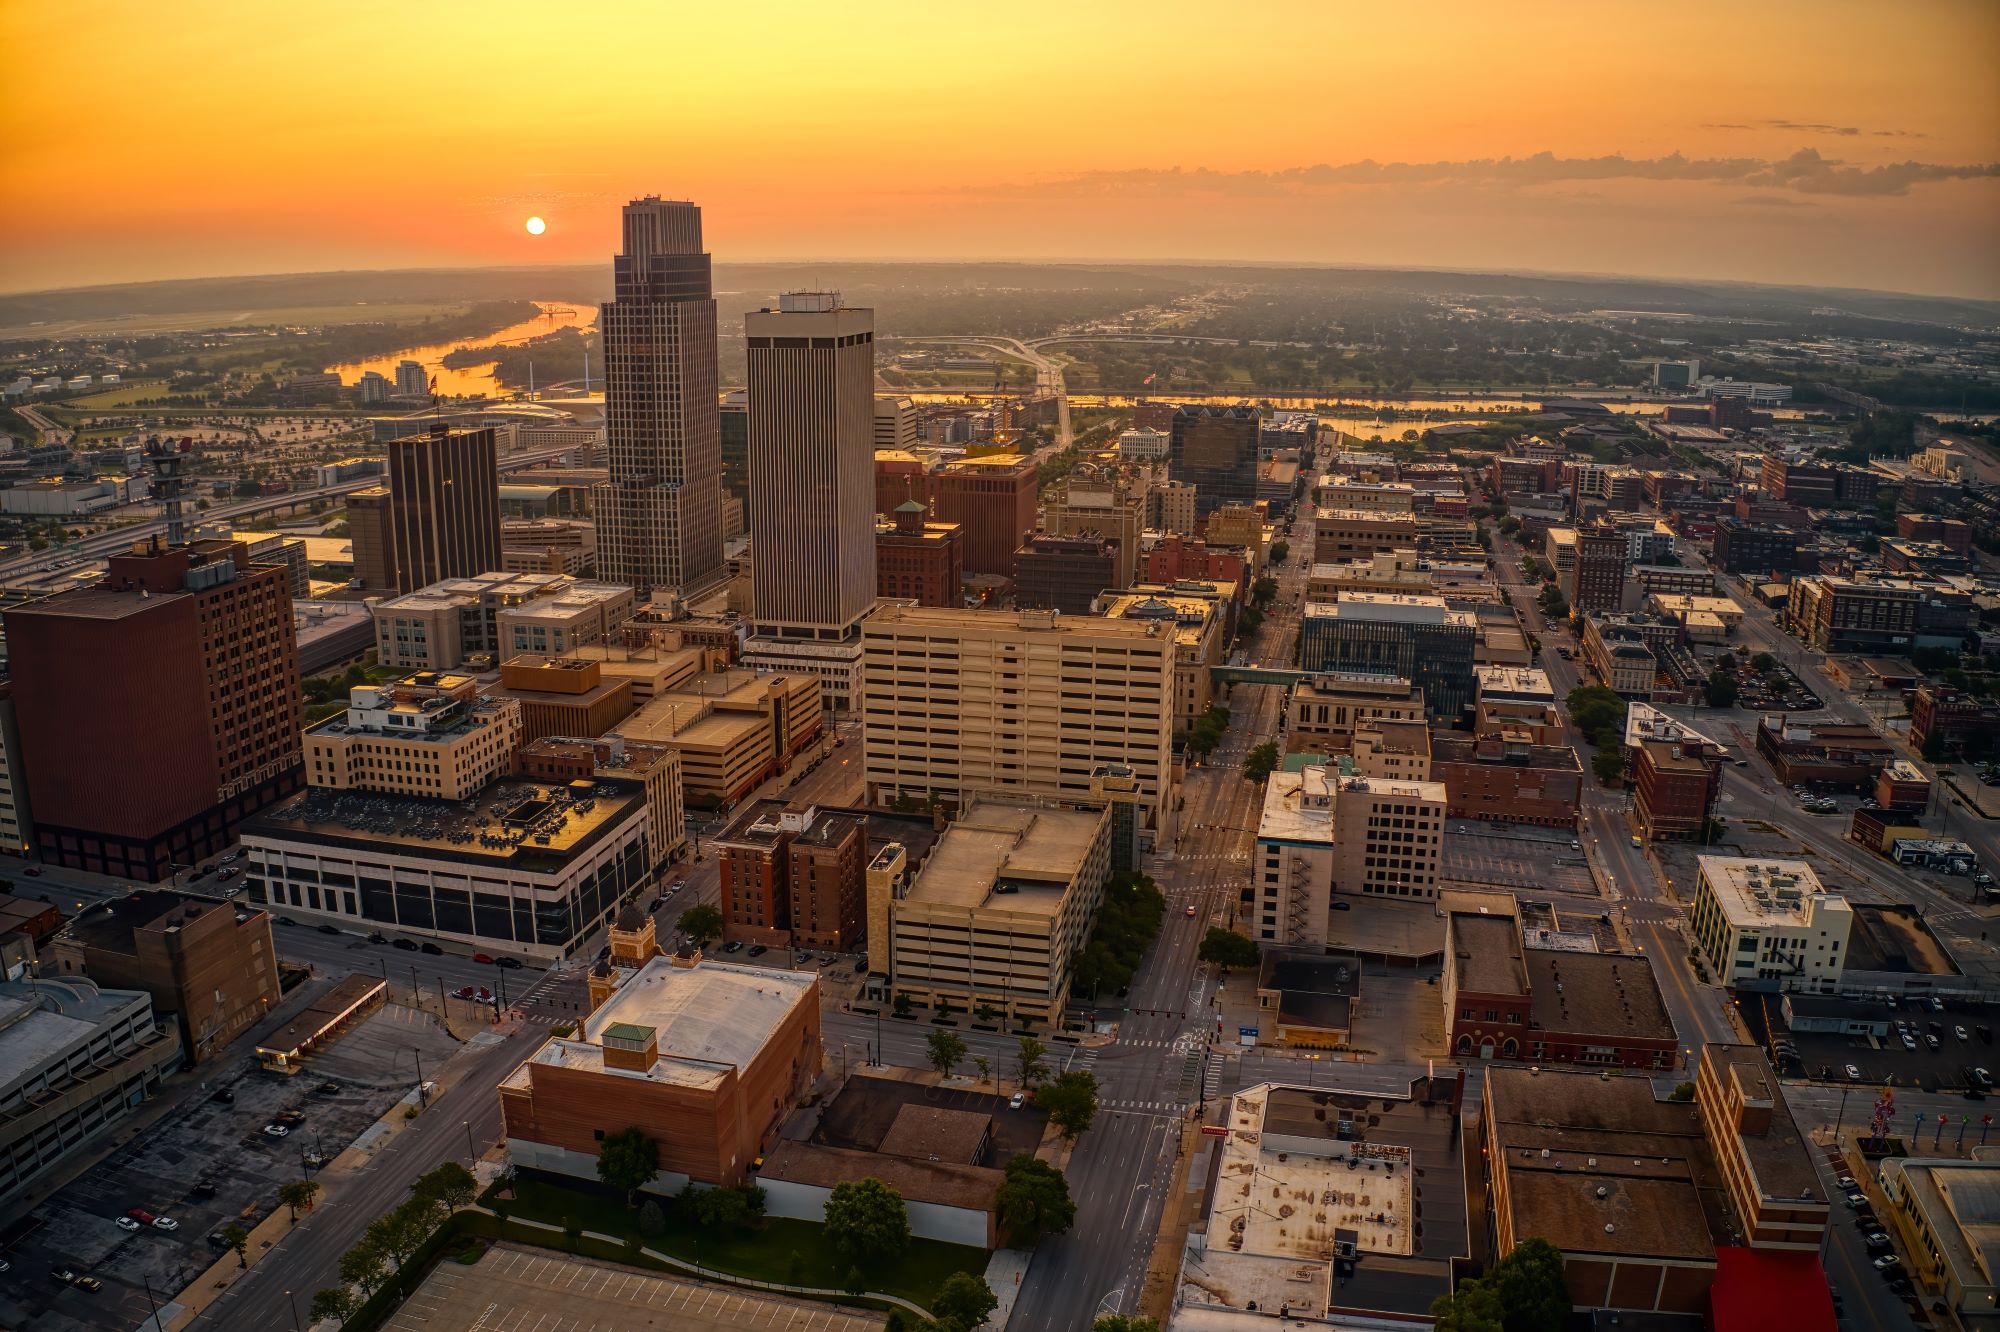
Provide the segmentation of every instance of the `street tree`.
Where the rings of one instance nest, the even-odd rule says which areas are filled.
[[[1735,677],[1719,668],[1708,677],[1704,687],[1704,694],[1707,705],[1713,708],[1728,708],[1734,705],[1738,697],[1739,687]]]
[[[310,1309],[311,1320],[315,1323],[329,1320],[344,1322],[359,1309],[361,1302],[349,1288],[343,1287],[321,1288],[312,1298]]]
[[[1197,954],[1201,961],[1227,967],[1249,967],[1258,964],[1259,948],[1255,942],[1232,930],[1212,926],[1207,931]]]
[[[1043,1108],[1066,1140],[1073,1142],[1093,1123],[1098,1101],[1098,1083],[1093,1074],[1086,1070],[1072,1070],[1059,1074],[1037,1092],[1037,1105]]]
[[[230,1224],[222,1232],[225,1245],[238,1256],[240,1266],[247,1269],[247,1248],[249,1233],[240,1225]]]
[[[675,928],[698,948],[721,937],[724,923],[720,910],[712,904],[702,903],[691,906],[680,914]]]
[[[365,1294],[371,1294],[385,1275],[385,1255],[381,1248],[370,1241],[365,1240],[345,1252],[339,1261],[339,1273],[343,1282],[359,1286]]]
[[[366,1232],[367,1241],[392,1258],[398,1271],[409,1256],[421,1245],[431,1228],[427,1207],[412,1200],[401,1205],[371,1223]]]
[[[1267,608],[1275,599],[1279,590],[1279,585],[1276,579],[1267,575],[1256,579],[1252,585],[1251,596],[1254,603],[1261,608]]]
[[[1035,1037],[1019,1037],[1016,1056],[1017,1076],[1023,1089],[1031,1088],[1047,1076],[1047,1067],[1043,1057],[1047,1054],[1047,1047]]]
[[[1276,743],[1267,741],[1256,746],[1247,754],[1242,765],[1242,774],[1245,779],[1259,783],[1265,782],[1278,765],[1280,754]]]
[[[1013,1246],[1031,1249],[1043,1235],[1066,1233],[1075,1219],[1076,1207],[1070,1196],[1065,1176],[1055,1166],[1024,1152],[1013,1157],[1005,1166],[1004,1178],[995,1196],[996,1213]]]
[[[477,1181],[471,1171],[455,1161],[448,1161],[419,1177],[411,1187],[412,1197],[433,1199],[449,1210],[457,1210],[470,1204],[477,1195]]]
[[[317,1182],[306,1180],[284,1182],[278,1189],[278,1200],[289,1209],[291,1223],[295,1224],[298,1212],[302,1209],[310,1210],[321,1187]]]
[[[964,1040],[954,1031],[947,1028],[935,1028],[927,1038],[927,1062],[943,1077],[951,1076],[956,1066],[966,1058],[968,1051]]]
[[[954,1272],[945,1280],[931,1305],[934,1323],[944,1332],[970,1332],[982,1324],[998,1305],[997,1296],[982,1278],[966,1272]]]
[[[838,1254],[857,1267],[872,1266],[896,1258],[907,1248],[911,1234],[903,1197],[874,1176],[857,1181],[842,1181],[833,1188],[824,1208],[826,1238]]]
[[[600,1179],[605,1185],[625,1193],[628,1207],[632,1205],[637,1191],[658,1175],[658,1147],[656,1142],[639,1127],[633,1126],[608,1135],[600,1145],[597,1168]]]

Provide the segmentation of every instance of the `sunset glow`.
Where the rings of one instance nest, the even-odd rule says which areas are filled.
[[[617,203],[647,191],[701,200],[718,257],[1171,257],[1626,271],[1999,295],[2000,8],[1952,0],[1895,5],[1819,0],[1743,5],[1260,3],[1220,13],[1210,4],[1125,0],[1050,9],[999,27],[988,11],[927,4],[705,6],[305,4],[278,8],[237,0],[179,9],[101,0],[0,6],[0,47],[13,52],[0,189],[18,203],[0,223],[0,288],[318,268],[602,261],[614,248]],[[518,220],[560,207],[567,221],[555,237]]]

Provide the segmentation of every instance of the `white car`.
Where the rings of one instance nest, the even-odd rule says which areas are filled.
[[[170,1217],[160,1216],[153,1219],[152,1226],[156,1229],[169,1232],[178,1230],[178,1222]]]
[[[289,1130],[288,1126],[277,1124],[267,1124],[263,1130],[264,1134],[276,1138],[282,1138],[288,1136]]]
[[[1954,1034],[1957,1039],[1962,1042],[1969,1040],[1969,1034],[1966,1027],[1961,1025],[1954,1027]]]
[[[1861,1073],[1857,1066],[1850,1064],[1845,1066],[1845,1071],[1847,1078],[1851,1081],[1857,1081],[1861,1080]]]
[[[1009,1108],[1016,1110],[1020,1110],[1026,1105],[1026,1092],[1018,1091],[1009,1098]]]
[[[114,1224],[123,1231],[134,1232],[138,1231],[142,1228],[138,1222],[127,1216],[120,1216],[114,1219]]]

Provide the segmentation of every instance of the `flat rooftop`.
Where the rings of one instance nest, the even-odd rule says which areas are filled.
[[[1705,855],[1697,857],[1700,874],[1712,886],[1717,902],[1729,920],[1740,925],[1761,926],[1804,924],[1808,904],[1815,896],[1828,895],[1810,864],[1804,861]],[[1847,908],[1843,899],[1831,897],[1841,911]]]
[[[600,777],[582,782],[546,782],[509,778],[494,782],[469,799],[457,802],[354,790],[314,788],[245,822],[244,836],[309,842],[369,856],[406,855],[512,869],[527,873],[553,874],[647,807],[642,780]]]
[[[1538,1029],[1632,1039],[1675,1040],[1677,1033],[1664,1003],[1653,968],[1644,956],[1534,948],[1525,950],[1523,956],[1531,990],[1530,1021]]]
[[[146,995],[138,991],[102,990],[86,979],[0,982],[0,1084],[3,1088],[37,1071],[43,1062],[84,1039],[121,1010]]]
[[[69,923],[67,933],[88,948],[131,955],[136,953],[135,934],[147,929],[170,930],[216,913],[258,913],[262,910],[246,902],[240,906],[213,898],[163,889],[139,889],[121,897],[108,898],[79,913]]]
[[[1459,987],[1483,994],[1516,995],[1527,994],[1529,983],[1519,919],[1515,916],[1454,911],[1450,918]]]
[[[976,803],[945,829],[903,901],[907,903],[987,909],[1048,916],[1055,915],[1080,870],[1105,818],[1105,812]]]
[[[585,1022],[576,1037],[551,1039],[528,1062],[692,1087],[718,1086],[732,1069],[741,1072],[756,1058],[789,1015],[805,1003],[817,1003],[817,974],[748,967],[705,960],[692,967],[677,967],[671,958],[661,955],[631,974]],[[645,1071],[628,1070],[605,1066],[602,1043],[608,1028],[651,1029],[660,1057]]]

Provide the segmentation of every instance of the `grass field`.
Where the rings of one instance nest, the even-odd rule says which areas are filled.
[[[417,322],[429,317],[462,312],[469,307],[470,301],[439,304],[350,303],[340,305],[252,309],[238,312],[203,312],[51,321],[35,324],[0,327],[0,342],[88,335],[129,335],[282,325],[331,325],[379,322]]]
[[[123,383],[106,391],[68,400],[61,404],[64,409],[86,413],[132,405],[142,399],[161,395],[166,382],[157,378]]]

